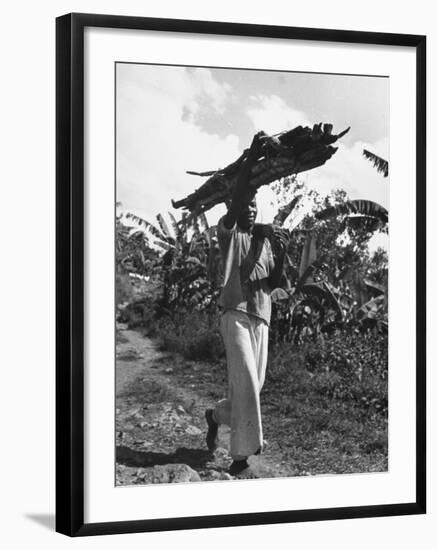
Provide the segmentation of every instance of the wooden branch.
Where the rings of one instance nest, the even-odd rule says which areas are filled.
[[[285,177],[313,169],[323,165],[335,154],[337,148],[331,145],[347,133],[350,127],[337,135],[332,134],[332,124],[317,124],[312,128],[299,126],[293,129],[274,136],[266,136],[262,138],[263,144],[260,155],[251,172],[250,186],[256,189]],[[212,208],[217,204],[229,201],[242,164],[246,157],[248,151],[247,148],[238,159],[224,168],[213,171],[203,172],[188,171],[189,174],[209,177],[198,189],[181,200],[172,202],[173,208],[183,208],[189,211],[191,216],[196,216]]]

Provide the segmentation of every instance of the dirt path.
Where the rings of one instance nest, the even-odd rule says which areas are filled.
[[[133,330],[121,330],[118,337],[116,379],[116,438],[117,452],[116,480],[118,485],[216,480],[228,480],[233,478],[227,473],[231,460],[228,453],[229,439],[229,429],[220,429],[219,447],[213,455],[206,449],[205,441],[206,425],[204,415],[205,409],[213,405],[216,400],[222,397],[226,389],[226,377],[222,366],[186,361],[179,355],[160,352],[153,341]],[[251,465],[260,477],[277,477],[293,475],[293,471],[286,465],[279,446],[271,443],[261,457],[250,457]]]

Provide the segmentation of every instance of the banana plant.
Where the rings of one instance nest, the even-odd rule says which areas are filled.
[[[157,225],[153,224],[133,214],[126,214],[127,218],[139,225],[146,236],[150,235],[153,239],[160,252],[160,258],[156,266],[156,273],[162,281],[162,298],[160,304],[165,311],[169,311],[173,306],[205,308],[216,300],[219,286],[219,276],[220,270],[218,266],[220,259],[217,236],[216,227],[210,227],[204,214],[188,219],[188,214],[184,213],[179,221],[169,212],[170,227],[166,222],[161,213],[157,215]]]
[[[293,285],[288,277],[284,288],[275,289],[272,293],[272,299],[275,304],[276,314],[275,319],[276,327],[272,332],[281,340],[299,342],[302,333],[310,334],[316,337],[320,334],[324,323],[341,322],[343,314],[341,306],[330,283],[325,279],[316,281],[313,276],[315,271],[323,264],[325,259],[317,256],[316,239],[314,235],[307,234],[301,255],[299,269],[292,274],[297,276]]]
[[[367,159],[372,162],[377,171],[383,174],[384,177],[388,177],[389,171],[389,166],[388,161],[369,151],[365,149],[363,151],[363,156]]]
[[[153,264],[157,257],[157,254],[150,245],[149,239],[145,236],[143,232],[132,228],[125,225],[122,220],[122,216],[116,216],[115,244],[115,255],[117,272],[124,273],[134,273],[140,275],[150,275]]]
[[[327,208],[315,213],[315,219],[321,221],[325,221],[333,217],[344,216],[347,225],[349,223],[352,225],[354,221],[365,222],[369,222],[372,224],[373,230],[386,228],[388,224],[388,211],[381,205],[375,202],[368,200],[350,200]]]

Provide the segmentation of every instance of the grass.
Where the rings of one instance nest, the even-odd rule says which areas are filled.
[[[388,458],[387,417],[387,408],[379,405],[387,401],[387,379],[375,373],[369,368],[359,375],[353,369],[344,373],[327,370],[327,364],[321,361],[315,370],[308,365],[308,347],[299,349],[283,345],[271,351],[266,381],[262,394],[266,430],[270,433],[272,438],[281,442],[281,446],[289,460],[295,464],[296,473],[342,473],[386,471]]]

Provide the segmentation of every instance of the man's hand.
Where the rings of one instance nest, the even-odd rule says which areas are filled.
[[[273,235],[271,240],[274,259],[274,267],[269,277],[269,283],[272,290],[280,286],[283,272],[286,255],[290,239],[290,234],[287,230],[277,227],[273,227]]]
[[[273,249],[275,256],[285,255],[286,251],[287,251],[290,240],[290,234],[287,230],[277,227],[273,227],[273,237],[272,241]]]

